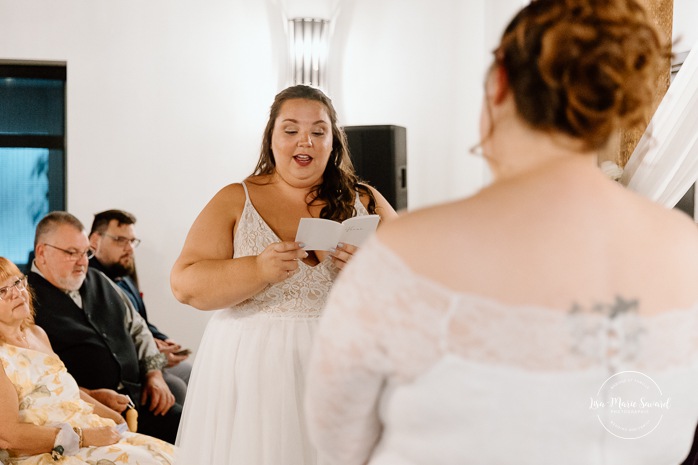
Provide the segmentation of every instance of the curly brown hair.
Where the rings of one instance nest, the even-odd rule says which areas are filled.
[[[268,121],[263,136],[260,157],[252,175],[267,175],[275,173],[275,161],[271,146],[271,141],[275,123],[284,102],[293,99],[300,99],[316,101],[322,103],[326,108],[331,124],[333,140],[332,151],[323,175],[322,183],[314,187],[308,201],[308,206],[318,200],[326,203],[320,213],[320,217],[337,221],[342,221],[356,214],[354,204],[356,192],[369,197],[368,212],[375,213],[376,204],[374,195],[368,187],[366,182],[359,179],[355,172],[350,157],[348,145],[345,133],[338,125],[337,114],[330,99],[319,89],[304,85],[297,85],[286,88],[277,94],[271,107]]]
[[[506,28],[495,54],[496,63],[504,67],[519,115],[535,129],[551,132],[561,132],[580,140],[587,149],[595,150],[603,146],[614,130],[621,128],[632,128],[647,122],[663,60],[669,56],[668,46],[663,43],[641,4],[635,0],[534,0],[519,12]]]

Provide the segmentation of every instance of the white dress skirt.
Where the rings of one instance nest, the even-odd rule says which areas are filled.
[[[314,465],[322,463],[310,443],[305,425],[304,398],[306,367],[320,315],[337,272],[331,261],[327,259],[316,266],[309,266],[301,262],[298,272],[282,282],[269,286],[257,295],[231,308],[217,311],[209,321],[195,360],[176,443],[179,447],[176,463],[182,465]],[[234,240],[234,257],[258,255],[270,244],[280,240],[257,212],[248,196]],[[367,214],[357,195],[356,207],[359,215]]]

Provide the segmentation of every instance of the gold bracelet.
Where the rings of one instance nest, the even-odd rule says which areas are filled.
[[[83,448],[84,446],[84,444],[83,431],[81,427],[73,427],[74,432],[78,435],[79,439],[79,448]]]

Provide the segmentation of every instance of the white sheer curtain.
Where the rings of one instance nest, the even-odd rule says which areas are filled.
[[[698,178],[698,43],[689,53],[652,118],[648,128],[640,140],[626,165],[620,181],[629,188],[667,207],[673,207]]]

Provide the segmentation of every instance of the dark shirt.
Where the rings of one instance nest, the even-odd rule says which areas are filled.
[[[117,277],[108,269],[102,265],[96,257],[90,259],[89,266],[102,272],[115,282],[120,288],[124,290],[136,309],[146,322],[154,338],[161,340],[167,340],[168,336],[162,332],[154,325],[149,322],[144,301],[140,292],[134,282],[129,276]]]

